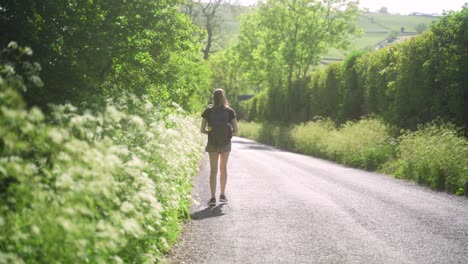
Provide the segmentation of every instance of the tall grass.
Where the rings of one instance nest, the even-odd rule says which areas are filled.
[[[448,125],[440,125],[432,124],[420,127],[417,132],[406,132],[400,139],[401,141],[398,148],[398,158],[394,161],[386,164],[386,171],[392,172],[396,177],[409,179],[422,184],[428,185],[434,189],[443,190],[462,195],[468,190],[468,140],[464,137],[458,134],[456,129],[452,126]]]
[[[366,169],[376,169],[390,158],[393,157],[394,148],[392,144],[392,139],[389,133],[388,127],[381,121],[376,119],[364,119],[357,122],[349,122],[339,128],[335,128],[334,124],[329,120],[320,120],[296,126],[291,131],[291,136],[294,143],[293,150],[303,153],[314,155],[336,161],[340,163]]]
[[[180,230],[179,225],[181,220],[188,217],[191,176],[196,174],[198,162],[201,158],[202,139],[193,120],[179,110],[164,113],[146,100],[129,95],[115,101],[109,100],[102,111],[81,110],[71,105],[59,105],[54,107],[50,120],[37,108],[27,109],[18,93],[0,78],[0,263],[154,263],[175,241]]]
[[[252,122],[239,121],[239,136],[255,140],[260,141],[260,131],[262,127],[260,123]]]
[[[289,133],[290,127],[286,124],[275,124],[265,123],[245,122],[241,121],[239,124],[239,136],[249,138],[281,148],[289,149],[291,142]]]
[[[393,137],[389,127],[382,121],[378,119],[365,119],[355,122],[349,122],[340,127],[336,127],[332,121],[327,119],[317,119],[317,120],[294,126],[290,128],[263,124],[239,122],[240,135],[265,143],[288,148],[297,152],[327,159],[355,167],[371,170],[375,170],[394,175],[395,177],[409,179],[432,188],[442,190],[459,195],[467,194],[468,186],[468,140],[459,134],[454,126],[432,124],[420,127],[418,131],[405,133],[399,137]]]

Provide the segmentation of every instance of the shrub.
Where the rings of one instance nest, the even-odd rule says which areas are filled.
[[[291,131],[291,135],[293,143],[293,150],[302,153],[316,156],[325,158],[328,157],[327,149],[329,137],[335,131],[335,127],[332,121],[328,119],[319,119],[313,122],[309,122],[295,126]]]
[[[459,195],[467,195],[468,183],[468,140],[462,136],[460,131],[452,125],[441,125],[431,124],[419,127],[418,131],[405,133],[397,139],[392,137],[388,126],[379,119],[364,119],[357,122],[349,122],[337,129],[330,119],[318,119],[314,121],[298,125],[292,128],[253,123],[241,123],[241,136],[249,137],[259,141],[277,146],[281,144],[292,150],[305,154],[324,158],[355,167],[373,170],[378,169],[399,178],[407,178],[436,189],[442,190]],[[289,135],[290,145],[284,144],[285,138],[281,139],[279,131],[289,131],[282,133]],[[269,131],[268,136],[262,135],[265,131]]]
[[[395,156],[395,140],[390,136],[389,129],[383,122],[377,119],[366,119],[356,122],[349,122],[338,129],[330,119],[316,119],[315,121],[305,123],[291,127],[279,124],[264,124],[240,122],[240,136],[248,137],[261,142],[279,147],[293,150],[297,152],[333,160],[344,164],[367,169],[375,169]]]
[[[426,184],[435,189],[444,190],[462,195],[466,192],[468,185],[468,143],[467,139],[459,135],[456,129],[451,125],[442,125],[431,124],[420,127],[419,131],[406,133],[402,136],[398,149],[398,159],[392,164],[388,164],[392,169],[397,177],[410,179],[422,184]]]
[[[50,120],[37,108],[26,109],[17,89],[22,85],[12,85],[20,79],[7,82],[0,77],[0,262],[50,263],[54,262],[69,263],[83,262],[100,263],[146,262],[153,263],[174,243],[179,230],[179,222],[188,216],[191,176],[195,175],[201,155],[202,138],[193,120],[177,109],[171,112],[165,112],[153,106],[148,100],[126,95],[115,101],[109,100],[102,111],[79,110],[71,105],[54,105]]]
[[[332,120],[319,120],[294,127],[291,133],[294,144],[294,150],[302,153],[330,159],[344,164],[367,169],[375,169],[392,157],[394,152],[393,141],[388,131],[387,127],[382,121],[375,119],[366,119],[356,122],[348,122],[340,128],[336,130]]]
[[[394,156],[394,141],[389,132],[389,129],[385,123],[377,119],[364,119],[357,122],[347,122],[344,126],[332,133],[328,139],[328,144],[327,149],[328,155],[338,162],[356,167],[374,170]]]
[[[238,125],[239,136],[259,141],[260,137],[260,134],[261,126],[259,123],[251,122],[240,121],[239,120]]]

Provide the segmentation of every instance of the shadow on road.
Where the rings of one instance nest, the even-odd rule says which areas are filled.
[[[251,145],[256,144],[255,142],[251,142],[243,141],[232,139],[231,142],[234,143],[238,144]]]
[[[260,144],[255,142],[250,142],[235,140],[230,141],[235,144],[239,144],[241,149],[247,149],[258,150],[273,151],[277,152],[281,151],[281,150],[265,145]]]
[[[192,220],[202,220],[208,218],[215,217],[219,217],[225,215],[224,211],[223,213],[223,208],[224,204],[219,204],[219,205],[212,207],[208,207],[201,210],[193,213],[190,215]]]

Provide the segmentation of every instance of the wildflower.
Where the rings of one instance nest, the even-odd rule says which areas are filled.
[[[128,213],[133,211],[134,209],[133,205],[127,201],[126,201],[124,202],[123,202],[120,208],[120,210],[124,212],[124,213]]]
[[[39,227],[38,227],[35,225],[34,224],[31,228],[31,232],[35,235],[39,235],[40,234],[40,230]]]
[[[67,231],[71,231],[72,229],[72,225],[69,220],[63,218],[59,218],[61,219],[58,219],[61,226]]]
[[[64,105],[65,109],[66,109],[70,112],[76,112],[78,110],[77,107],[76,107],[69,103],[68,103]]]
[[[65,213],[71,216],[75,215],[75,210],[73,208],[67,207],[69,208],[65,208],[64,211]]]
[[[71,159],[70,155],[65,152],[60,152],[59,154],[58,152],[57,159],[57,160],[67,162],[71,162],[72,159]]]
[[[145,134],[148,141],[155,139],[154,138],[154,134],[148,131],[145,133]]]
[[[148,113],[149,112],[153,109],[153,106],[151,102],[147,101],[146,100],[145,109]]]
[[[142,168],[146,165],[145,164],[141,159],[134,155],[133,154],[132,160],[131,160],[127,162],[127,166],[138,168]]]
[[[134,236],[137,237],[141,236],[143,233],[143,231],[140,226],[138,222],[134,219],[133,219],[130,218],[123,221],[123,228],[126,233]]]
[[[25,47],[24,49],[24,53],[29,56],[31,56],[33,53],[32,49],[29,47]]]
[[[60,188],[64,188],[65,189],[71,187],[74,183],[73,179],[71,175],[67,173],[65,173],[57,177],[56,186],[56,187]]]
[[[113,256],[109,258],[113,260],[115,260],[113,261],[118,264],[122,264],[125,262],[118,256]]]
[[[13,67],[10,65],[3,65],[3,73],[6,75],[11,75],[15,74],[15,70],[14,67]]]
[[[42,112],[39,108],[33,106],[29,113],[29,120],[34,121],[42,121],[44,120],[44,116]]]
[[[61,144],[64,140],[64,137],[59,129],[55,128],[51,128],[48,132],[48,135],[49,137],[52,141],[53,142],[57,144]]]
[[[84,119],[82,116],[73,116],[70,120],[70,125],[80,127],[83,125],[85,120]]]
[[[145,122],[144,121],[141,117],[133,115],[130,118],[130,123],[136,125],[138,127],[143,127],[145,126]]]
[[[169,244],[168,244],[166,239],[163,237],[161,237],[160,240],[161,244],[163,247],[163,248],[167,250],[168,248],[169,250]]]
[[[18,47],[18,46],[17,42],[13,41],[12,41],[8,44],[8,48],[15,49],[19,48]]]
[[[42,81],[42,80],[39,76],[35,75],[33,75],[28,78],[34,85],[35,85],[39,87],[41,87],[45,84]]]
[[[111,105],[106,107],[106,114],[111,120],[115,122],[119,122],[123,117],[123,116],[124,115],[113,106]]]

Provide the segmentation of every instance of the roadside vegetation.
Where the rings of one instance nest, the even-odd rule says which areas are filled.
[[[461,132],[451,125],[443,124],[438,125],[434,123],[420,127],[417,131],[406,131],[400,136],[395,136],[394,130],[381,120],[367,118],[356,122],[352,121],[338,127],[330,119],[319,119],[305,123],[295,125],[248,122],[239,122],[240,136],[252,139],[260,142],[296,152],[330,160],[353,167],[369,170],[373,170],[392,175],[398,178],[408,179],[435,189],[449,192],[458,195],[467,195],[468,185],[468,141]]]
[[[157,263],[162,255],[175,243],[181,229],[180,224],[189,218],[191,180],[197,173],[202,154],[203,138],[198,131],[198,120],[191,115],[206,105],[210,94],[208,69],[203,61],[198,37],[201,33],[178,9],[178,1],[169,0],[120,2],[97,0],[93,1],[49,1],[42,3],[27,1],[5,1],[0,4],[2,33],[0,52],[0,263]]]
[[[109,98],[96,109],[76,107],[70,104],[53,105],[48,115],[36,107],[28,108],[20,93],[21,89],[25,88],[23,80],[39,80],[33,71],[23,76],[12,72],[0,78],[0,253],[0,263],[74,263],[78,262],[103,263],[153,263],[174,244],[180,231],[180,222],[189,217],[191,179],[197,173],[203,141],[194,119],[178,108],[164,110],[150,102],[148,97],[137,97],[128,93],[115,99]],[[12,43],[6,52],[21,54],[29,50]],[[9,63],[0,65],[1,72],[13,69]],[[20,61],[27,61],[27,55],[23,54]],[[29,65],[27,62],[17,68]]]
[[[355,49],[352,44],[360,30],[358,23],[365,23],[376,32],[370,41],[359,44],[368,46],[399,27],[408,31],[417,18],[386,26],[388,17],[363,18],[355,1],[270,0],[254,9],[224,5],[218,0],[205,1],[191,0],[126,1],[100,0],[88,1],[54,0],[44,2],[7,0],[0,4],[2,36],[0,48],[0,263],[155,263],[176,242],[181,223],[189,218],[191,180],[202,157],[203,138],[197,130],[199,112],[209,103],[212,88],[224,88],[239,117],[253,122],[240,124],[241,135],[281,147],[366,169],[376,169],[460,195],[467,194],[467,98],[467,10],[447,14],[420,37],[371,53],[354,52],[343,61],[321,69],[317,66],[326,53],[336,56]],[[253,98],[241,103],[238,95],[255,94]],[[423,31],[428,21],[418,28]]]
[[[344,61],[313,72],[306,79],[297,79],[291,89],[285,85],[270,86],[251,99],[242,103],[247,119],[256,123],[242,123],[240,131],[248,137],[277,146],[336,161],[343,164],[371,170],[375,169],[403,178],[410,179],[433,188],[461,195],[468,193],[468,152],[466,136],[468,132],[466,98],[468,98],[466,64],[468,57],[466,37],[468,8],[461,11],[448,13],[432,26],[430,30],[418,37],[369,53],[354,53]]]

